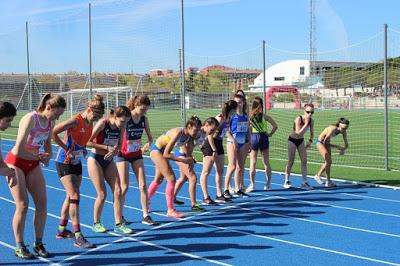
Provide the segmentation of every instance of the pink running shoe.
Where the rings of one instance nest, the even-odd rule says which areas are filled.
[[[171,218],[181,218],[185,217],[185,215],[181,213],[177,212],[175,209],[167,212],[167,216]]]

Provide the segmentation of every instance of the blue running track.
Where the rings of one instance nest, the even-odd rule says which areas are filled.
[[[400,192],[392,189],[367,187],[350,183],[337,183],[338,187],[330,190],[318,186],[312,179],[310,183],[318,188],[311,191],[304,191],[297,188],[286,190],[282,188],[283,178],[280,174],[273,174],[271,191],[262,191],[265,178],[262,172],[257,172],[257,190],[248,198],[236,198],[231,204],[209,207],[205,213],[191,213],[188,195],[187,184],[182,188],[179,199],[185,201],[185,205],[176,209],[187,214],[186,218],[178,220],[166,218],[165,187],[161,187],[151,201],[152,218],[160,222],[158,226],[153,227],[140,224],[142,216],[139,201],[139,193],[135,177],[131,171],[131,186],[128,192],[124,214],[136,234],[130,235],[120,235],[113,232],[113,220],[112,195],[108,192],[108,199],[103,210],[102,221],[109,230],[106,234],[92,233],[93,206],[96,194],[88,175],[85,162],[81,192],[81,225],[84,235],[93,243],[97,244],[97,249],[85,250],[74,247],[72,240],[57,240],[55,236],[59,221],[60,209],[65,196],[65,192],[55,170],[54,160],[49,167],[43,169],[47,184],[48,214],[44,242],[48,251],[54,255],[48,259],[20,260],[13,255],[14,241],[12,230],[12,218],[14,211],[14,203],[4,178],[0,176],[0,265],[40,265],[44,264],[63,265],[201,265],[350,265],[400,265]],[[25,241],[32,249],[33,231],[32,217],[34,206],[31,199],[25,230]],[[149,158],[144,158],[148,185],[153,178],[155,168]],[[14,141],[2,139],[3,156],[12,148]],[[215,197],[214,172],[209,179],[209,192]],[[300,178],[293,177],[293,183],[295,187],[300,185]],[[199,177],[202,165],[198,164],[195,169]],[[198,185],[197,196],[200,202],[202,193]],[[172,162],[173,168],[178,176],[177,166]],[[248,182],[248,172],[246,172],[246,185]]]

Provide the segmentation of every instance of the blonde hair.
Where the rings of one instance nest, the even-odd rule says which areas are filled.
[[[103,101],[103,96],[96,94],[91,101],[88,102],[87,106],[94,111],[97,111],[103,114],[105,113],[105,105]]]

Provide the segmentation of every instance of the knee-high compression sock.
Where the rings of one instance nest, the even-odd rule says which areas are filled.
[[[169,181],[167,182],[166,191],[165,189],[167,205],[168,210],[170,210],[174,209],[174,195],[175,181]]]
[[[150,185],[148,189],[148,199],[149,199],[154,195],[158,188],[160,184],[155,181],[153,181]]]

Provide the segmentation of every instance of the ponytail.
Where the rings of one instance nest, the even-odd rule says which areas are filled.
[[[93,110],[91,111],[96,111],[103,114],[105,113],[105,105],[103,101],[103,96],[98,94],[96,94],[91,101],[89,101],[87,105],[88,107],[89,108]]]
[[[45,109],[48,104],[51,108],[66,108],[66,103],[65,99],[61,96],[56,94],[48,93],[42,97],[38,106],[36,109],[37,112],[43,112]]]
[[[196,115],[194,115],[186,122],[185,127],[186,129],[189,126],[201,127],[202,123],[198,116]]]
[[[114,109],[111,109],[110,112],[110,116],[113,117],[130,117],[131,115],[131,113],[128,107],[124,106],[119,106]]]
[[[210,117],[208,118],[204,121],[202,125],[205,126],[206,124],[211,125],[215,125],[217,128],[219,125],[219,124],[218,120],[214,117]]]
[[[343,118],[339,118],[335,125],[336,127],[340,127],[340,124],[344,125],[341,127],[346,127],[346,128],[348,127],[350,122],[349,121],[348,119],[341,117]]]
[[[137,106],[141,105],[150,106],[151,104],[150,100],[147,95],[135,95],[135,96],[130,98],[127,103],[127,106],[131,111],[135,109]]]
[[[233,100],[228,100],[230,101],[225,102],[222,108],[221,117],[224,121],[225,120],[228,118],[229,114],[231,111],[236,109],[237,107],[237,102]]]
[[[260,97],[256,96],[252,104],[252,107],[250,113],[250,118],[251,118],[257,115],[257,116],[261,115],[262,117],[263,111],[263,101]]]

